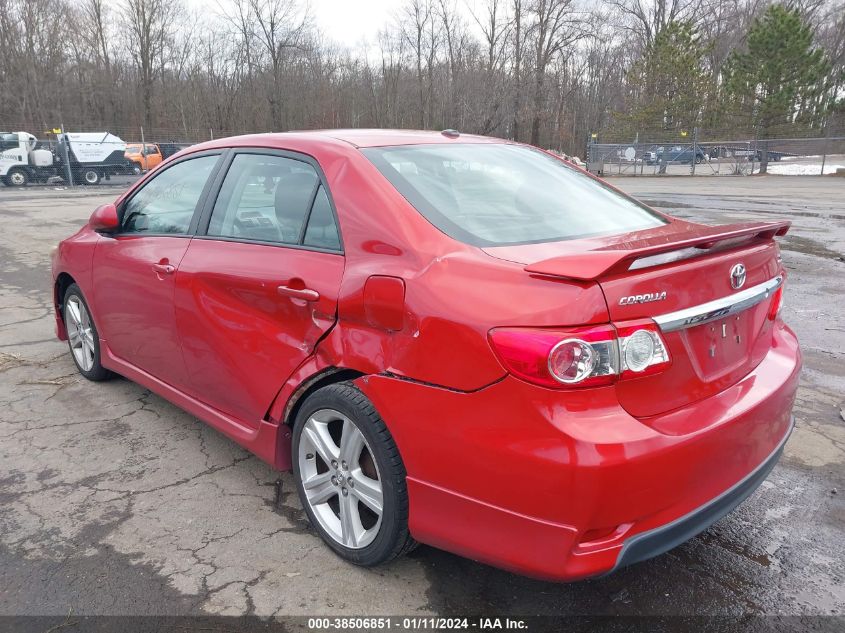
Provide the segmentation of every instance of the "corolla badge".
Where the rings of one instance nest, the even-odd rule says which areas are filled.
[[[665,300],[667,296],[667,291],[657,291],[659,292],[641,294],[639,295],[625,296],[620,299],[619,305],[628,305],[645,303],[649,302]]]
[[[730,272],[730,282],[733,289],[738,289],[742,287],[746,280],[746,267],[741,263],[737,263],[732,268]]]

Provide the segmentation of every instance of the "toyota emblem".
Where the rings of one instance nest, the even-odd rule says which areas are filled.
[[[742,287],[746,280],[746,268],[741,262],[733,266],[730,272],[730,281],[731,285],[734,289],[738,289]]]

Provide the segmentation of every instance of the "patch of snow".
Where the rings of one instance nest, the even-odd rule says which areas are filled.
[[[820,161],[817,163],[787,164],[769,162],[767,173],[773,175],[820,175],[822,172],[822,165]],[[826,162],[824,166],[824,174],[832,174],[836,172],[838,168],[845,168],[845,164],[832,163]]]

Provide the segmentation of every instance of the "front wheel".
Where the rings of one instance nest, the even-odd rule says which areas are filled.
[[[63,300],[63,316],[68,338],[68,342],[72,357],[80,373],[89,380],[96,381],[102,381],[108,379],[112,373],[101,365],[99,338],[98,333],[87,304],[78,285],[73,284],[68,287]]]
[[[312,524],[329,547],[343,558],[357,565],[374,566],[399,557],[414,547],[415,543],[408,530],[408,498],[405,469],[393,438],[371,402],[352,383],[344,382],[322,388],[310,395],[296,416],[293,429],[293,469],[300,500]]]
[[[5,182],[8,186],[17,187],[23,187],[28,183],[29,179],[27,172],[22,169],[13,169],[8,172]]]

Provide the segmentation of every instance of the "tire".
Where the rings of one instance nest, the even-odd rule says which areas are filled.
[[[77,284],[71,284],[66,290],[62,303],[62,315],[68,335],[68,343],[72,358],[80,373],[89,380],[98,382],[109,379],[113,374],[102,366],[98,333],[89,308],[80,289]]]
[[[141,168],[139,165],[135,164],[131,169],[131,173],[134,175],[140,175],[142,172]]]
[[[293,473],[301,503],[311,523],[327,545],[342,558],[354,564],[369,567],[379,565],[404,555],[417,545],[408,531],[408,497],[405,468],[391,434],[372,404],[361,391],[350,382],[342,382],[321,388],[310,395],[299,410],[293,425]],[[372,510],[377,504],[378,494],[373,493],[379,488],[381,493],[381,516]],[[348,464],[343,457],[352,459]]]
[[[701,156],[697,156],[695,159],[695,163],[697,164],[701,164],[703,162],[703,158]]]
[[[101,176],[99,172],[92,168],[87,168],[82,170],[81,171],[82,181],[85,185],[92,186],[99,184]]]
[[[29,181],[29,175],[25,170],[17,168],[12,168],[8,173],[5,179],[5,183],[9,186],[14,187],[24,187]]]

